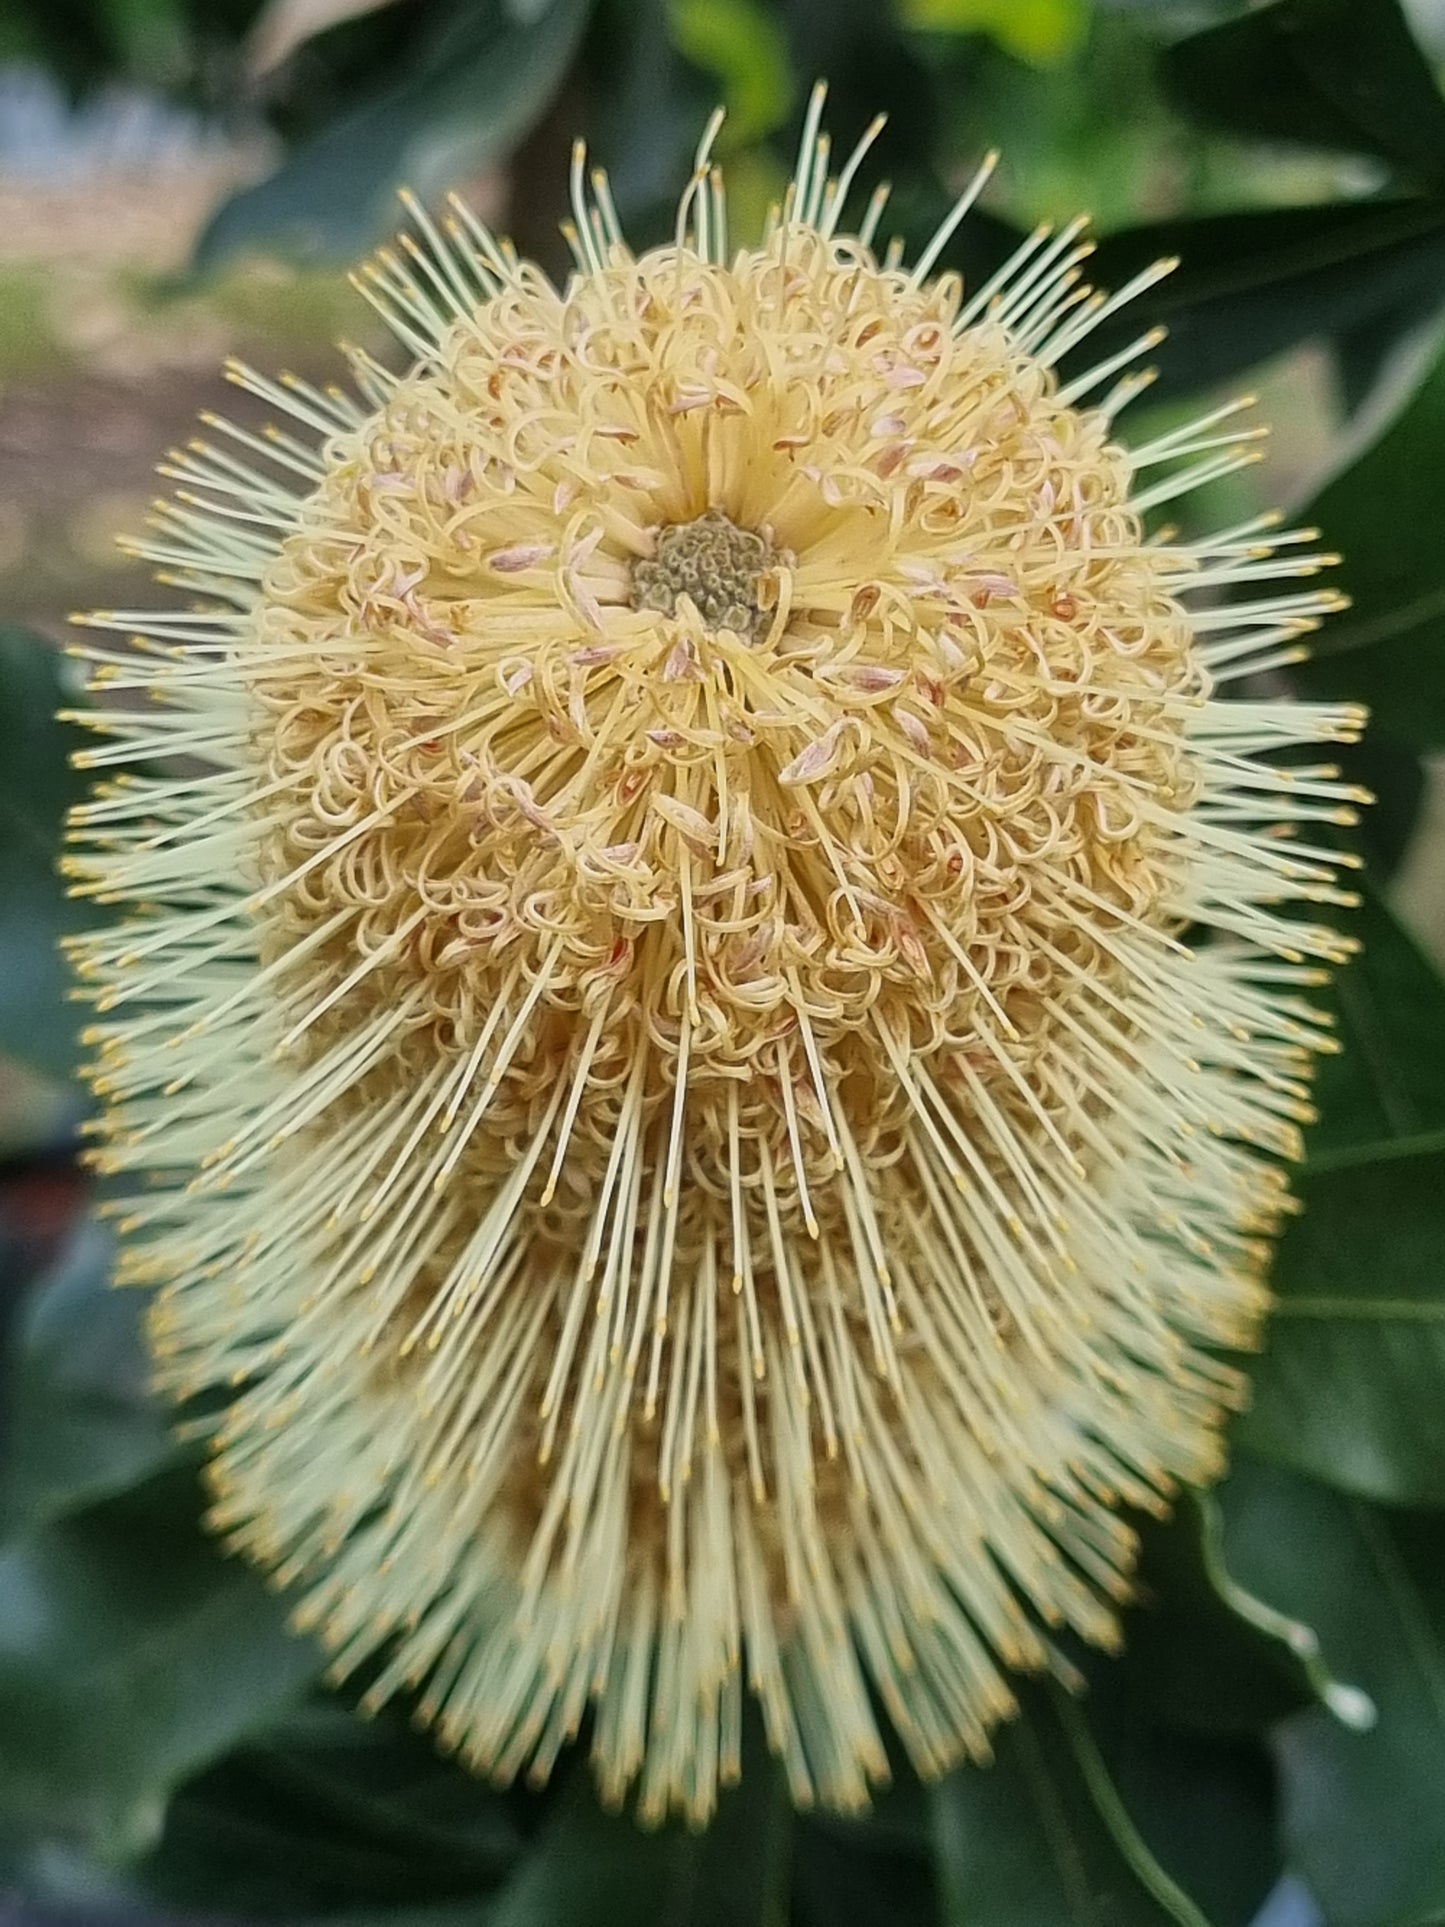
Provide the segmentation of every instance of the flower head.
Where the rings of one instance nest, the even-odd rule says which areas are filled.
[[[574,181],[576,274],[560,292],[456,207],[371,265],[362,284],[414,359],[398,374],[354,353],[355,394],[232,372],[291,421],[260,434],[220,422],[165,470],[183,483],[146,552],[198,606],[93,619],[136,635],[129,651],[94,650],[100,766],[131,765],[75,817],[77,886],[128,910],[76,951],[94,1002],[104,1167],[145,1179],[124,1215],[127,1278],[152,1285],[156,1374],[177,1398],[226,1389],[212,1439],[213,1523],[299,1594],[342,1674],[368,1663],[372,1703],[405,1686],[465,1760],[494,1775],[544,1774],[588,1712],[603,1791],[703,1817],[736,1767],[745,1677],[798,1797],[855,1807],[886,1771],[879,1702],[922,1771],[985,1753],[1016,1668],[1061,1667],[1054,1628],[1112,1642],[1133,1545],[1119,1505],[1162,1509],[1178,1482],[1212,1478],[1240,1376],[1214,1352],[1254,1341],[1267,1297],[1260,1277],[1325,1024],[1298,993],[1348,947],[1302,907],[1345,900],[1308,824],[1350,814],[1336,770],[1269,760],[1292,745],[1353,736],[1358,711],[1216,697],[1220,684],[1286,660],[1333,599],[1307,585],[1310,535],[1257,521],[1201,542],[1143,533],[1150,508],[1253,457],[1228,408],[1131,452],[1114,435],[1152,336],[1063,381],[1059,361],[1168,263],[1106,301],[1082,285],[1080,224],[1037,236],[976,292],[932,266],[988,169],[912,269],[841,225],[862,146],[829,181],[815,98],[789,198],[757,248],[729,249],[722,184],[703,147],[670,247],[633,255],[599,176]]]

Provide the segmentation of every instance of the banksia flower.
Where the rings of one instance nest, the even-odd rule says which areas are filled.
[[[881,194],[852,233],[842,223],[869,134],[833,179],[814,97],[796,178],[758,247],[730,248],[722,183],[703,146],[669,247],[629,252],[602,177],[574,171],[576,271],[561,293],[457,205],[379,257],[360,282],[411,358],[400,374],[353,352],[354,391],[232,374],[288,420],[259,432],[219,421],[164,469],[182,484],[143,548],[192,606],[90,618],[132,640],[89,651],[103,743],[82,760],[114,774],[74,819],[76,886],[125,913],[75,946],[104,1111],[96,1162],[139,1181],[121,1209],[125,1279],[155,1287],[150,1329],[159,1384],[207,1416],[216,1529],[272,1573],[372,1705],[404,1688],[463,1760],[494,1777],[543,1776],[586,1717],[603,1794],[704,1819],[737,1768],[745,1680],[798,1799],[856,1808],[886,1772],[882,1713],[925,1774],[986,1753],[1017,1668],[1067,1670],[1055,1632],[1112,1643],[1134,1543],[1119,1508],[1164,1509],[1178,1482],[1214,1478],[1241,1376],[1216,1354],[1255,1343],[1268,1299],[1262,1276],[1326,1023],[1300,993],[1348,950],[1312,906],[1349,901],[1310,825],[1348,820],[1354,793],[1295,746],[1354,737],[1360,713],[1217,691],[1288,660],[1334,598],[1310,586],[1312,533],[1257,520],[1202,541],[1144,532],[1150,510],[1255,457],[1228,408],[1129,451],[1114,436],[1154,334],[1066,379],[1058,364],[1170,264],[1104,299],[1082,283],[1082,223],[1035,235],[976,291],[935,264],[988,174],[985,166],[916,263],[873,252]]]

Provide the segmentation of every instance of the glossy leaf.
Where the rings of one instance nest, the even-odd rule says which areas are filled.
[[[1355,463],[1333,478],[1305,511],[1344,556],[1337,583],[1351,598],[1351,608],[1328,622],[1315,640],[1311,658],[1297,674],[1312,695],[1366,702],[1375,725],[1406,744],[1428,749],[1445,743],[1445,544],[1439,540],[1440,503],[1445,492],[1445,355],[1443,351],[1426,375],[1413,400]]]
[[[147,1392],[148,1366],[140,1330],[145,1300],[139,1291],[116,1291],[111,1282],[113,1252],[110,1237],[93,1221],[83,1224],[70,1241],[52,1276],[35,1286],[12,1345],[6,1449],[0,1462],[0,1517],[7,1532],[26,1531],[147,1479],[180,1453],[166,1411]]]
[[[936,185],[936,137],[948,98],[914,36],[899,33],[894,10],[873,0],[775,0],[788,30],[792,70],[807,89],[814,76],[825,76],[829,81],[828,122],[834,128],[861,131],[875,113],[888,113],[886,169],[901,190]],[[794,128],[800,125],[805,95],[801,92],[794,111]],[[790,138],[784,147],[790,161],[795,146]]]
[[[1080,360],[1101,359],[1156,321],[1169,327],[1168,340],[1149,358],[1159,371],[1158,396],[1190,394],[1231,379],[1303,341],[1345,333],[1386,317],[1414,316],[1418,301],[1438,301],[1445,290],[1445,200],[1423,197],[1345,202],[1184,217],[1123,230],[1102,237],[1089,271],[1099,286],[1115,289],[1160,257],[1178,257],[1182,266],[1132,308],[1092,336]]]
[[[1358,325],[1337,330],[1333,342],[1334,366],[1340,402],[1349,418],[1367,419],[1375,415],[1378,398],[1396,389],[1402,364],[1412,386],[1418,381],[1419,369],[1411,367],[1413,345],[1437,326],[1441,308],[1441,289],[1425,279],[1393,305],[1363,319]],[[1384,418],[1374,423],[1374,434],[1384,426]]]
[[[1210,1927],[1250,1927],[1283,1870],[1283,1845],[1279,1834],[1275,1772],[1263,1739],[1180,1732],[1133,1719],[1115,1728],[1108,1741],[1108,1766],[1119,1800],[1148,1852],[1198,1907]]]
[[[1445,1271],[1441,1264],[1445,1153],[1435,1150],[1339,1169],[1300,1184],[1304,1212],[1285,1236],[1272,1277],[1278,1298],[1266,1351],[1254,1371],[1253,1404],[1238,1430],[1249,1450],[1326,1479],[1350,1491],[1400,1503],[1445,1504]]]
[[[1204,1913],[1151,1854],[1120,1796],[1081,1706],[1054,1688],[1026,1691],[1024,1714],[998,1732],[993,1766],[960,1770],[939,1785],[933,1796],[934,1832],[944,1927],[1091,1927],[1104,1918],[1114,1927],[1211,1927]]]
[[[267,0],[248,35],[247,63],[252,76],[264,75],[278,67],[311,38],[343,22],[371,12],[397,0]]]
[[[131,1855],[160,1834],[166,1800],[176,1785],[261,1725],[301,1691],[321,1665],[316,1646],[286,1630],[284,1607],[251,1569],[222,1555],[194,1524],[194,1479],[179,1472],[0,1546],[0,1806],[10,1826],[78,1841],[107,1856]]]
[[[641,247],[664,241],[673,234],[679,183],[687,177],[701,128],[717,102],[717,81],[685,60],[674,39],[672,0],[597,0],[578,71],[589,84],[586,109],[589,150],[607,171],[619,216],[632,244]]]
[[[1244,136],[1373,153],[1426,181],[1445,180],[1445,104],[1396,0],[1279,0],[1178,43],[1166,55],[1163,71],[1175,99],[1185,108]]]
[[[1427,778],[1421,754],[1371,727],[1358,744],[1344,747],[1339,758],[1345,778],[1366,788],[1375,799],[1361,817],[1359,845],[1372,879],[1378,884],[1387,884],[1407,857],[1427,802]]]
[[[1335,1014],[1341,1050],[1319,1061],[1314,1099],[1321,1115],[1308,1136],[1308,1172],[1316,1176],[1413,1151],[1445,1150],[1445,978],[1377,895],[1367,887],[1363,904],[1347,926],[1362,948],[1350,964],[1335,975],[1327,1001]]]
[[[74,1006],[66,1001],[68,978],[57,946],[62,933],[97,919],[95,911],[70,900],[57,872],[66,810],[85,793],[89,781],[71,769],[67,760],[81,733],[56,720],[56,710],[74,699],[63,675],[65,659],[48,640],[13,627],[0,626],[0,879],[0,1051],[59,1076],[72,1068],[76,1025]]]
[[[1312,1704],[1327,1703],[1336,1687],[1321,1660],[1314,1630],[1253,1597],[1228,1570],[1224,1561],[1218,1507],[1212,1493],[1184,1493],[1171,1521],[1146,1531],[1138,1579],[1140,1605],[1125,1619],[1125,1655],[1111,1673],[1110,1690],[1140,1713],[1139,1725],[1164,1724],[1221,1736],[1254,1734],[1281,1718]]]
[[[1441,1788],[1445,1786],[1445,1535],[1438,1515],[1381,1509],[1290,1473],[1245,1462],[1237,1465],[1222,1493],[1226,1554],[1251,1587],[1283,1610],[1307,1618],[1319,1631],[1327,1663],[1366,1694],[1376,1717],[1350,1727],[1319,1713],[1303,1714],[1282,1727],[1277,1743],[1285,1831],[1290,1857],[1315,1893],[1332,1927],[1432,1927],[1445,1913],[1445,1828],[1440,1825]]]
[[[1278,1298],[1264,1354],[1254,1368],[1252,1407],[1239,1424],[1238,1438],[1252,1451],[1366,1496],[1403,1503],[1445,1503],[1445,1103],[1445,983],[1380,903],[1371,899],[1359,920],[1365,950],[1337,981],[1343,1052],[1324,1066],[1320,1082],[1322,1116],[1299,1187],[1303,1210],[1282,1238],[1270,1279]]]
[[[195,256],[198,267],[209,270],[240,251],[258,249],[344,260],[361,253],[395,223],[394,189],[403,184],[429,195],[504,158],[534,123],[553,95],[578,45],[592,0],[540,0],[525,6],[504,0],[477,0],[474,6],[452,7],[421,46],[409,71],[297,150],[274,175],[228,200],[203,232]]]
[[[785,1917],[792,1815],[776,1768],[755,1736],[740,1787],[723,1793],[713,1823],[702,1833],[674,1824],[651,1830],[600,1809],[584,1752],[568,1754],[545,1790],[497,1789],[439,1754],[429,1734],[408,1731],[398,1713],[363,1722],[333,1698],[317,1695],[184,1790],[173,1805],[162,1842],[134,1871],[139,1886],[155,1905],[246,1915],[325,1916],[345,1923],[466,1920],[499,1927],[776,1927]]]

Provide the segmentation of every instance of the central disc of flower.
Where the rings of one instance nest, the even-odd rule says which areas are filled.
[[[756,643],[767,630],[770,617],[761,600],[765,573],[775,559],[770,543],[760,534],[738,528],[721,510],[711,509],[695,520],[661,529],[657,537],[655,557],[633,562],[631,606],[674,616],[679,596],[688,595],[709,631],[727,629]]]

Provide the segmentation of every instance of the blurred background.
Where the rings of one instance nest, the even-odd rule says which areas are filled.
[[[0,1888],[62,1910],[152,1905],[328,1917],[528,1922],[933,1920],[987,1927],[1260,1921],[1398,1927],[1445,1917],[1445,1030],[1445,359],[1445,0],[356,0],[0,0],[0,1315],[10,1335],[0,1443]],[[1120,330],[1168,322],[1157,383],[1127,424],[1134,438],[1248,389],[1273,427],[1270,461],[1190,498],[1192,523],[1236,522],[1269,505],[1322,526],[1352,600],[1295,686],[1371,703],[1376,722],[1352,769],[1380,798],[1365,827],[1367,956],[1338,994],[1349,1062],[1331,1071],[1305,1177],[1309,1227],[1287,1240],[1277,1281],[1286,1306],[1219,1510],[1193,1509],[1154,1546],[1156,1613],[1134,1671],[1099,1688],[1088,1753],[1039,1716],[1046,1794],[1024,1760],[923,1819],[905,1797],[868,1832],[823,1825],[793,1834],[785,1877],[759,1848],[774,1821],[749,1809],[693,1860],[676,1848],[653,1912],[630,1845],[605,1832],[622,1884],[558,1874],[544,1842],[579,1837],[547,1804],[485,1799],[398,1729],[367,1753],[345,1708],[279,1652],[276,1610],[195,1540],[190,1473],[146,1399],[132,1313],[104,1296],[108,1257],[77,1172],[73,1018],[53,943],[75,916],[51,874],[73,778],[55,702],[74,699],[59,644],[71,609],[144,604],[153,592],[115,540],[145,524],[156,462],[204,409],[236,410],[224,356],[331,378],[338,334],[386,352],[342,270],[391,229],[398,183],[429,197],[458,184],[481,214],[557,273],[570,142],[585,133],[637,245],[663,240],[704,119],[719,99],[735,238],[748,240],[787,180],[804,98],[816,76],[829,79],[836,152],[881,108],[892,120],[867,179],[891,178],[895,228],[917,244],[990,145],[1005,164],[945,261],[977,283],[1035,223],[1093,215],[1105,287],[1164,253],[1184,264]],[[153,1540],[161,1578],[126,1565]],[[214,1713],[214,1667],[237,1703]]]

